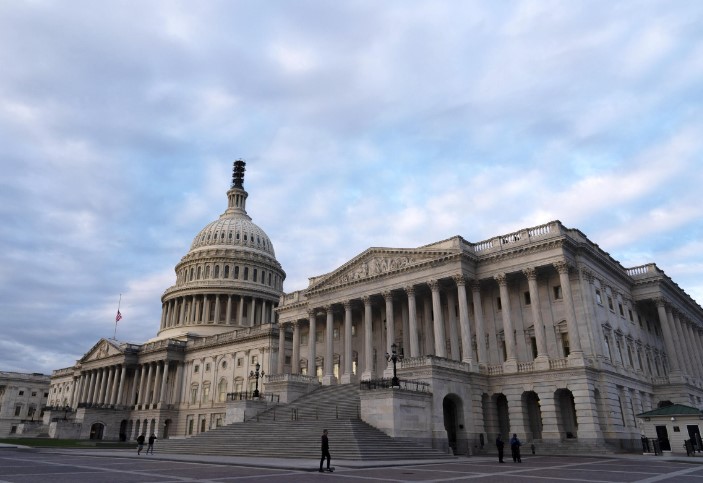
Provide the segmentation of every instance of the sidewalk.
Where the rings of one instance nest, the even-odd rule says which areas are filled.
[[[127,458],[152,459],[156,460],[216,464],[290,470],[309,470],[319,465],[319,460],[303,460],[284,458],[221,456],[172,454],[161,453],[137,456],[136,451],[130,450],[45,448],[33,448],[0,444],[0,448],[15,448],[26,449],[46,453],[109,457],[114,458]],[[350,468],[350,469],[424,465],[435,464],[446,464],[448,459],[434,460],[421,460],[366,461],[333,459],[333,464],[337,469]],[[630,461],[643,461],[676,462],[696,464],[703,464],[703,452],[689,458],[685,455],[664,455],[660,456],[636,454],[588,455],[582,453],[578,456],[608,459],[620,459]],[[477,461],[495,462],[495,455],[480,456],[456,456],[456,461]],[[545,456],[541,455],[533,456],[529,455],[525,458]],[[562,455],[566,457],[571,455]]]

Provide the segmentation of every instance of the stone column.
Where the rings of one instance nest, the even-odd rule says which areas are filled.
[[[154,363],[148,363],[148,369],[146,381],[145,396],[143,400],[146,406],[150,407],[152,400],[152,389],[155,385]]]
[[[364,306],[364,357],[365,355],[364,370],[362,374],[362,380],[368,380],[373,379],[373,348],[372,341],[373,343],[372,328],[372,308],[370,296],[363,296],[362,299]]]
[[[459,336],[457,327],[456,312],[456,293],[449,289],[446,293],[447,300],[448,314],[447,312],[448,320],[449,333],[451,355],[451,359],[456,360],[461,360],[461,357],[459,349]]]
[[[494,277],[499,285],[501,301],[501,309],[505,342],[506,356],[506,360],[503,364],[504,373],[517,373],[517,361],[515,351],[515,341],[514,328],[511,316],[510,302],[509,293],[507,285],[507,278],[505,274],[500,274]]]
[[[679,348],[680,360],[682,363],[681,367],[686,369],[686,373],[691,377],[696,377],[694,369],[694,365],[692,359],[691,360],[692,355],[688,344],[687,335],[682,326],[679,319],[676,316],[676,310],[669,306],[667,309],[667,316],[678,337],[680,344],[676,346]]]
[[[81,377],[82,381],[81,386],[81,390],[78,403],[85,403],[87,402],[90,383],[90,371],[83,372]]]
[[[432,317],[432,300],[431,296],[423,298],[423,307],[424,343],[426,355],[435,355],[435,344],[434,327]]]
[[[164,303],[162,303],[162,312],[161,316],[160,327],[161,329],[165,329],[166,327],[166,304]]]
[[[225,317],[225,324],[230,326],[232,322],[231,318],[232,312],[232,296],[231,294],[227,296],[226,312]]]
[[[207,294],[203,294],[203,323],[210,323],[210,303],[209,298]]]
[[[583,353],[575,314],[569,274],[569,266],[566,262],[562,261],[554,264],[559,274],[564,302],[564,310],[567,323],[570,347],[570,352],[569,357],[571,365],[583,365]]]
[[[155,372],[153,382],[153,388],[149,403],[153,405],[157,403],[159,399],[159,393],[161,378],[161,365],[158,360],[154,363],[155,367]],[[216,372],[217,368],[215,365],[214,369]]]
[[[300,325],[297,320],[292,322],[293,332],[292,362],[292,374],[300,374]]]
[[[110,378],[112,382],[110,386],[110,397],[105,397],[105,403],[115,406],[114,400],[117,395],[117,383],[120,376],[117,371],[117,366],[112,366],[110,369]]]
[[[393,351],[391,347],[395,342],[395,338],[394,317],[393,296],[390,291],[386,291],[382,293],[382,295],[385,301],[386,323],[386,353],[389,354]],[[388,362],[384,372],[384,377],[392,377],[393,370],[391,362]]]
[[[410,357],[417,357],[420,355],[417,322],[417,312],[414,286],[409,286],[405,288],[408,299],[409,332]]]
[[[126,405],[129,407],[136,405],[137,390],[139,386],[139,382],[141,371],[140,366],[136,366],[133,372],[133,382],[131,388],[129,399]]]
[[[89,370],[88,373],[88,380],[86,386],[85,400],[84,402],[88,404],[92,403],[92,401],[95,385],[95,370]]]
[[[477,356],[479,365],[483,364],[484,365],[488,363],[488,359],[485,342],[485,333],[481,298],[480,293],[480,285],[478,280],[474,280],[472,283],[472,296],[474,308],[475,330],[477,345]]]
[[[279,330],[278,353],[278,365],[277,370],[278,374],[284,374],[285,354],[285,326],[284,322],[280,321],[278,325]]]
[[[308,375],[312,377],[316,377],[316,338],[316,314],[314,309],[309,309],[308,312],[309,329],[308,342]]]
[[[341,381],[342,384],[348,384],[352,382],[352,357],[352,314],[351,303],[349,300],[342,302],[345,310],[344,333],[344,373],[342,374]]]
[[[220,296],[217,294],[214,295],[215,299],[214,322],[215,324],[219,324],[220,323],[221,311],[220,300]]]
[[[243,311],[245,300],[244,295],[240,296],[238,305],[237,324],[238,326],[242,326],[243,322]]]
[[[333,370],[333,329],[334,327],[332,305],[325,306],[326,314],[326,351],[324,365],[323,385],[332,385],[336,383],[336,379]]]
[[[177,362],[176,373],[174,384],[174,388],[172,400],[172,404],[176,405],[176,406],[180,404],[182,400],[181,395],[183,386],[184,372],[185,362]]]
[[[106,387],[107,377],[107,371],[105,367],[100,367],[98,375],[98,383],[96,386],[96,391],[95,402],[98,404],[104,404],[104,399]]]
[[[170,301],[165,303],[165,307],[164,326],[165,328],[169,328],[170,326],[171,305]]]
[[[542,424],[542,439],[545,441],[557,442],[561,440],[561,434],[558,427],[558,420],[557,413],[558,409],[554,391],[554,386],[548,385],[537,391],[538,393]]]
[[[457,275],[453,278],[457,286],[457,293],[459,308],[459,320],[462,348],[462,355],[461,359],[463,363],[468,363],[473,370],[473,359],[472,340],[468,312],[468,308],[466,286],[466,279],[461,275]]]
[[[663,334],[671,372],[680,375],[681,367],[679,360],[679,354],[676,349],[678,341],[674,340],[674,335],[666,313],[666,304],[664,299],[657,299],[656,301],[659,319]]]
[[[570,386],[574,399],[574,403],[578,427],[577,432],[578,440],[600,446],[603,442],[603,435],[600,427],[598,413],[597,405],[593,395],[595,394],[595,389],[592,384],[583,382]]]
[[[535,336],[537,348],[537,356],[534,361],[534,366],[536,370],[549,370],[549,360],[546,339],[545,329],[541,314],[541,308],[540,304],[536,270],[531,267],[522,270],[527,278],[530,297],[530,302]]]
[[[168,387],[167,386],[169,367],[169,363],[168,359],[163,361],[164,366],[161,385],[160,394],[158,401],[159,407],[163,407],[166,401],[167,391]]]
[[[250,300],[249,310],[248,325],[249,327],[253,327],[255,324],[255,315],[256,301],[254,297],[252,296]]]
[[[435,355],[438,357],[446,358],[446,337],[441,307],[441,302],[439,288],[439,282],[436,280],[431,280],[427,283],[430,286],[432,295],[433,321],[435,345]]]
[[[201,298],[203,297],[198,296],[194,296],[195,300],[194,301],[194,322],[198,324],[202,324],[203,322],[202,312],[201,307]]]
[[[126,369],[127,371],[126,365],[122,364],[121,369],[119,384],[116,396],[116,398],[112,400],[114,405],[123,405],[123,394],[124,386],[126,378]]]
[[[140,381],[138,399],[138,405],[142,405],[146,402],[145,393],[145,388],[147,381],[148,377],[147,375],[147,371],[150,371],[150,364],[142,364],[140,375]]]

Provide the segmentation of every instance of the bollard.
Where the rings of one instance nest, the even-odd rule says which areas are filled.
[[[536,453],[536,447],[534,443],[530,445],[532,446],[531,447],[532,455],[535,455]]]

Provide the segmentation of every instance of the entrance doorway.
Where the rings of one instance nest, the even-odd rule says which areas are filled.
[[[448,444],[454,455],[457,454],[457,435],[458,427],[457,408],[455,402],[448,396],[443,399],[443,408],[444,426],[447,433]]]
[[[659,440],[660,449],[663,451],[671,451],[670,440],[669,442],[667,427],[665,426],[656,426],[657,439]]]
[[[104,424],[102,423],[97,422],[99,423],[95,423],[91,426],[91,430],[89,439],[94,440],[103,440]]]

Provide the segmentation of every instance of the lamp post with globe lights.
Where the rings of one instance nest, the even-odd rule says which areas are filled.
[[[255,389],[252,395],[255,399],[259,397],[258,383],[259,377],[263,378],[265,374],[263,370],[260,371],[261,365],[257,362],[255,366],[255,371],[250,371],[250,377],[254,377],[255,379]]]
[[[397,346],[394,342],[391,346],[391,354],[386,353],[386,360],[393,363],[393,376],[391,382],[391,387],[399,387],[400,385],[399,380],[397,376],[397,367],[396,369],[397,362],[403,360],[403,355],[397,353]]]

